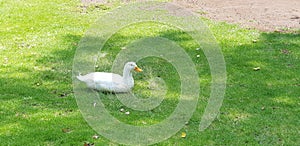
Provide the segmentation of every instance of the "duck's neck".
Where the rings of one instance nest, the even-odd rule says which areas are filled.
[[[123,80],[125,83],[126,84],[130,87],[133,87],[134,83],[131,71],[128,69],[124,68],[123,73]]]

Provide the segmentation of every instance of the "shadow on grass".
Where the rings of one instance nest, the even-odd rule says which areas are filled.
[[[33,143],[40,145],[59,145],[63,143],[67,143],[77,145],[87,139],[86,137],[80,135],[92,135],[94,132],[88,129],[88,126],[81,116],[77,108],[77,105],[73,97],[73,94],[71,82],[72,58],[76,49],[76,45],[81,37],[67,34],[61,44],[70,44],[66,47],[57,49],[49,54],[45,54],[36,60],[35,67],[25,65],[23,66],[8,66],[8,70],[12,73],[5,78],[0,78],[1,89],[0,100],[2,104],[1,109],[1,132],[0,140],[3,145],[29,145]],[[72,133],[68,134],[61,130],[67,128],[71,129]]]
[[[176,144],[180,145],[195,144],[213,144],[220,145],[224,144],[243,145],[245,144],[254,145],[260,144],[265,145],[279,145],[283,144],[292,145],[296,145],[300,143],[298,136],[300,117],[299,119],[300,71],[300,49],[299,34],[262,33],[258,40],[244,44],[231,46],[230,42],[221,43],[227,67],[228,81],[224,102],[218,118],[206,131],[199,133],[198,129],[200,117],[206,104],[210,89],[209,86],[210,79],[205,79],[209,73],[209,69],[203,53],[201,53],[202,58],[191,57],[196,65],[200,77],[205,76],[201,82],[201,97],[197,110],[187,126],[182,129],[188,132],[189,139],[183,140],[179,139],[175,136],[168,140],[156,145],[161,145]],[[36,61],[37,66],[44,66],[45,69],[37,70],[25,68],[17,68],[10,66],[10,70],[16,72],[20,71],[26,74],[28,77],[9,77],[0,79],[1,89],[1,102],[6,103],[5,106],[1,106],[1,127],[5,132],[1,133],[0,140],[12,145],[29,144],[28,142],[37,141],[38,144],[80,144],[87,139],[91,137],[94,133],[79,114],[72,90],[72,67],[74,55],[81,36],[71,35],[67,35],[61,43],[65,43],[69,46],[43,56]],[[188,41],[188,38],[177,37],[179,32],[161,32],[160,36],[169,38],[176,41]],[[110,51],[111,47],[118,50],[123,46],[126,41],[115,47],[113,43],[106,45],[103,51]],[[189,55],[194,56],[199,54],[192,44],[192,48],[185,48]],[[74,132],[68,133],[62,132],[62,128],[70,128]],[[113,39],[118,39],[125,40],[129,36],[119,36]],[[107,139],[102,139],[98,142],[110,143]],[[252,69],[256,67],[261,67],[257,72]],[[113,56],[108,61],[113,61]],[[142,66],[148,66],[145,62]]]
[[[214,123],[211,128],[216,129],[220,132],[225,132],[225,138],[217,140],[229,143],[242,144],[253,144],[274,145],[289,144],[293,145],[300,142],[296,135],[299,130],[297,123],[300,119],[294,114],[300,111],[298,107],[300,102],[299,98],[300,92],[299,79],[300,69],[300,39],[299,41],[300,34],[263,33],[262,33],[258,40],[252,40],[247,44],[237,45],[233,48],[229,45],[223,44],[225,60],[226,59],[228,80],[227,84],[226,95],[218,122]],[[258,66],[261,70],[254,71]]]

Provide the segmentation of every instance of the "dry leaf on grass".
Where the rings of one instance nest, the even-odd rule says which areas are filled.
[[[67,133],[69,133],[73,131],[69,128],[64,128],[63,127],[62,132]]]
[[[88,143],[84,142],[84,146],[95,146],[95,144],[93,143]]]
[[[184,132],[182,132],[181,135],[182,138],[185,138],[186,137],[186,133]]]
[[[254,71],[258,71],[262,68],[258,67],[253,68]]]
[[[98,139],[100,137],[97,135],[93,135],[92,139],[93,138],[94,139]]]

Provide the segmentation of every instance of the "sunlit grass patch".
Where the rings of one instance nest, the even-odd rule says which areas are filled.
[[[190,121],[176,134],[169,139],[156,145],[296,145],[300,143],[299,136],[300,72],[300,46],[299,33],[267,33],[245,29],[235,25],[203,19],[213,33],[222,49],[226,64],[228,78],[225,98],[219,115],[209,128],[202,132],[198,132],[200,120],[210,95],[210,84],[211,80],[210,69],[201,47],[189,35],[175,27],[155,22],[138,23],[130,25],[120,30],[107,41],[99,56],[95,55],[95,71],[101,71],[110,72],[113,61],[120,51],[128,49],[128,45],[139,39],[146,37],[163,37],[175,42],[186,51],[194,63],[199,76],[200,90],[198,107]],[[71,74],[74,54],[83,35],[98,17],[121,4],[85,6],[78,1],[52,1],[44,0],[10,1],[6,0],[1,2],[0,34],[0,140],[2,145],[81,145],[85,142],[94,142],[98,145],[117,145],[99,134],[101,138],[93,139],[93,135],[97,134],[87,123],[82,116],[78,108],[73,94]],[[99,93],[101,100],[112,115],[122,122],[133,125],[142,126],[149,126],[160,122],[170,115],[177,106],[181,87],[179,76],[172,64],[160,58],[148,57],[136,62],[145,71],[141,73],[134,73],[136,84],[132,91],[138,98],[161,97],[161,93],[155,89],[164,88],[168,91],[164,94],[162,103],[157,107],[148,111],[137,111],[126,107],[112,94]],[[186,132],[186,138],[181,137],[182,132]],[[260,70],[252,70],[256,67],[260,67]]]

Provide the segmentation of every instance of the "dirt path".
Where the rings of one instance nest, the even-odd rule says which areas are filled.
[[[225,21],[231,23],[236,23],[240,24],[245,27],[256,28],[260,30],[267,31],[293,30],[300,30],[300,0],[238,0],[184,0],[178,0],[173,2],[182,4],[196,12],[206,17],[208,17],[214,20]]]
[[[173,0],[173,2],[181,5],[192,10],[205,17],[215,20],[221,21],[225,21],[231,23],[236,23],[248,28],[255,28],[264,31],[281,31],[300,30],[300,0]],[[84,3],[90,3],[96,2],[105,3],[110,2],[107,0],[80,0]],[[125,2],[129,2],[131,0],[121,0]],[[146,1],[144,0],[134,0],[137,1]]]

